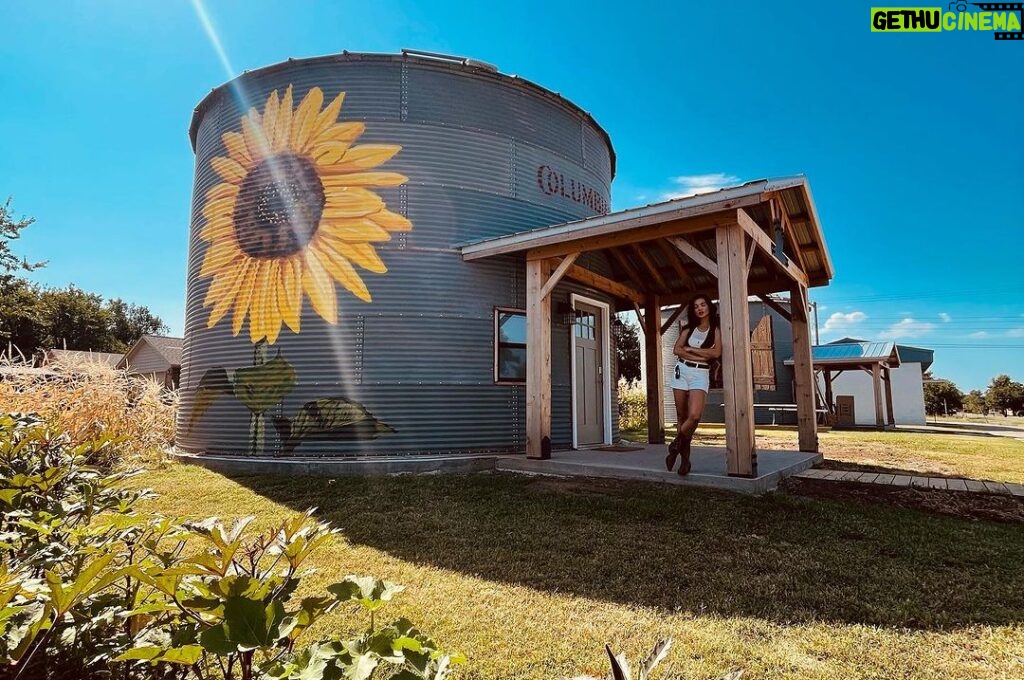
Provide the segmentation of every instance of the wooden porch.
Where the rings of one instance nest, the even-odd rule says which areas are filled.
[[[794,362],[800,452],[817,453],[818,446],[807,293],[809,287],[826,285],[834,274],[806,179],[795,177],[752,182],[733,188],[492,239],[461,247],[464,261],[501,256],[525,256],[527,296],[527,458],[546,459],[551,457],[551,293],[563,277],[610,295],[616,300],[616,311],[635,310],[643,328],[647,370],[648,438],[652,445],[665,443],[661,335],[677,321],[681,308],[662,324],[660,311],[664,306],[681,305],[700,292],[718,300],[723,342],[723,372],[728,476],[756,477],[753,402],[748,296],[758,296],[793,324]],[[582,267],[578,261],[582,253],[598,253],[606,259],[611,276]],[[785,291],[792,298],[792,313],[766,296]]]

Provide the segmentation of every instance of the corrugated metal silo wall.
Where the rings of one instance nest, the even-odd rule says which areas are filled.
[[[338,325],[326,324],[304,293],[299,334],[284,327],[275,342],[254,344],[248,319],[237,336],[232,335],[232,312],[208,328],[211,308],[203,305],[215,276],[199,275],[212,245],[201,239],[208,191],[222,181],[210,166],[214,156],[227,156],[223,133],[241,131],[242,97],[226,87],[212,94],[201,114],[196,136],[196,170],[189,255],[185,337],[177,442],[184,450],[234,454],[299,455],[347,455],[524,449],[525,443],[525,387],[493,383],[494,307],[525,308],[525,267],[521,255],[465,263],[454,245],[594,215],[594,208],[543,190],[537,174],[542,166],[593,189],[607,204],[611,177],[610,150],[598,130],[579,113],[559,101],[487,73],[387,56],[375,59],[317,59],[279,65],[240,77],[246,99],[269,121],[264,105],[270,93],[292,86],[295,117],[310,88],[321,88],[324,108],[340,91],[346,93],[337,122],[363,121],[366,130],[355,143],[401,145],[399,153],[371,171],[400,173],[409,179],[401,186],[369,187],[391,211],[406,216],[413,227],[374,245],[388,272],[374,273],[355,267],[373,298],[368,304],[337,285]],[[571,444],[569,357],[570,328],[555,321],[552,331],[553,445]],[[247,384],[234,371],[271,365]],[[553,306],[577,289],[563,282],[553,292]],[[607,263],[590,260],[584,264],[607,274]],[[588,296],[607,301],[607,296],[587,290]]]
[[[792,404],[796,398],[793,392],[793,368],[782,363],[794,354],[791,323],[762,302],[750,301],[748,305],[751,333],[764,316],[772,316],[772,324],[776,386],[775,390],[754,390],[754,404]],[[669,376],[677,361],[671,350],[679,336],[680,325],[678,321],[663,335],[664,398],[666,423],[674,425],[677,421],[672,390],[669,384]],[[724,423],[724,395],[722,389],[712,389],[708,396],[701,422]],[[773,412],[763,408],[755,408],[755,423],[760,424],[769,424],[773,422]],[[796,424],[796,412],[776,412],[774,418],[776,424]],[[663,311],[663,323],[671,313]]]

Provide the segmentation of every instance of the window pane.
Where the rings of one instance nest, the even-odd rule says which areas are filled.
[[[504,380],[525,380],[526,376],[526,348],[511,348],[503,347],[499,349],[498,358],[498,378]]]
[[[526,319],[525,314],[515,313],[499,312],[499,343],[513,343],[526,344]]]

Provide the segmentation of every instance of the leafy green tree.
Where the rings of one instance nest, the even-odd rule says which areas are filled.
[[[964,395],[952,381],[939,378],[935,378],[924,384],[924,393],[925,409],[927,413],[935,415],[954,412],[962,410]]]
[[[1012,380],[1006,373],[993,378],[985,394],[986,403],[989,409],[996,411],[1005,416],[1008,411],[1016,413],[1024,409],[1024,384]]]
[[[0,206],[0,283],[12,277],[11,272],[19,270],[29,271],[45,266],[45,262],[30,263],[27,259],[16,256],[11,249],[10,242],[19,238],[22,230],[34,223],[34,218],[23,217],[19,219],[14,218],[11,208],[12,199],[8,198],[6,202]]]
[[[964,398],[964,410],[969,413],[976,414],[983,414],[987,412],[987,408],[984,394],[979,390],[974,389],[970,391]]]
[[[633,323],[615,319],[613,323],[616,330],[616,347],[619,375],[629,383],[638,381],[641,377],[639,326]]]
[[[113,351],[124,352],[143,335],[167,333],[168,329],[162,320],[146,307],[114,298],[106,304],[111,317],[111,331],[114,341]]]
[[[15,359],[30,357],[41,343],[38,305],[40,292],[38,286],[18,277],[0,275],[0,351],[3,355]]]
[[[42,348],[52,348],[76,350],[110,351],[115,347],[112,326],[112,316],[100,295],[83,291],[72,284],[63,289],[47,289],[42,292],[39,302],[40,334]]]

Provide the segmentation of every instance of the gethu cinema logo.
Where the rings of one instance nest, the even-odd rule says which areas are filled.
[[[961,1],[949,3],[949,12],[937,7],[871,7],[871,32],[915,32],[968,31],[994,31],[996,39],[1021,40],[1024,36],[1021,32],[1021,17],[1017,15],[1024,7],[1024,3],[970,3]],[[967,11],[968,6],[980,7],[983,11]]]

